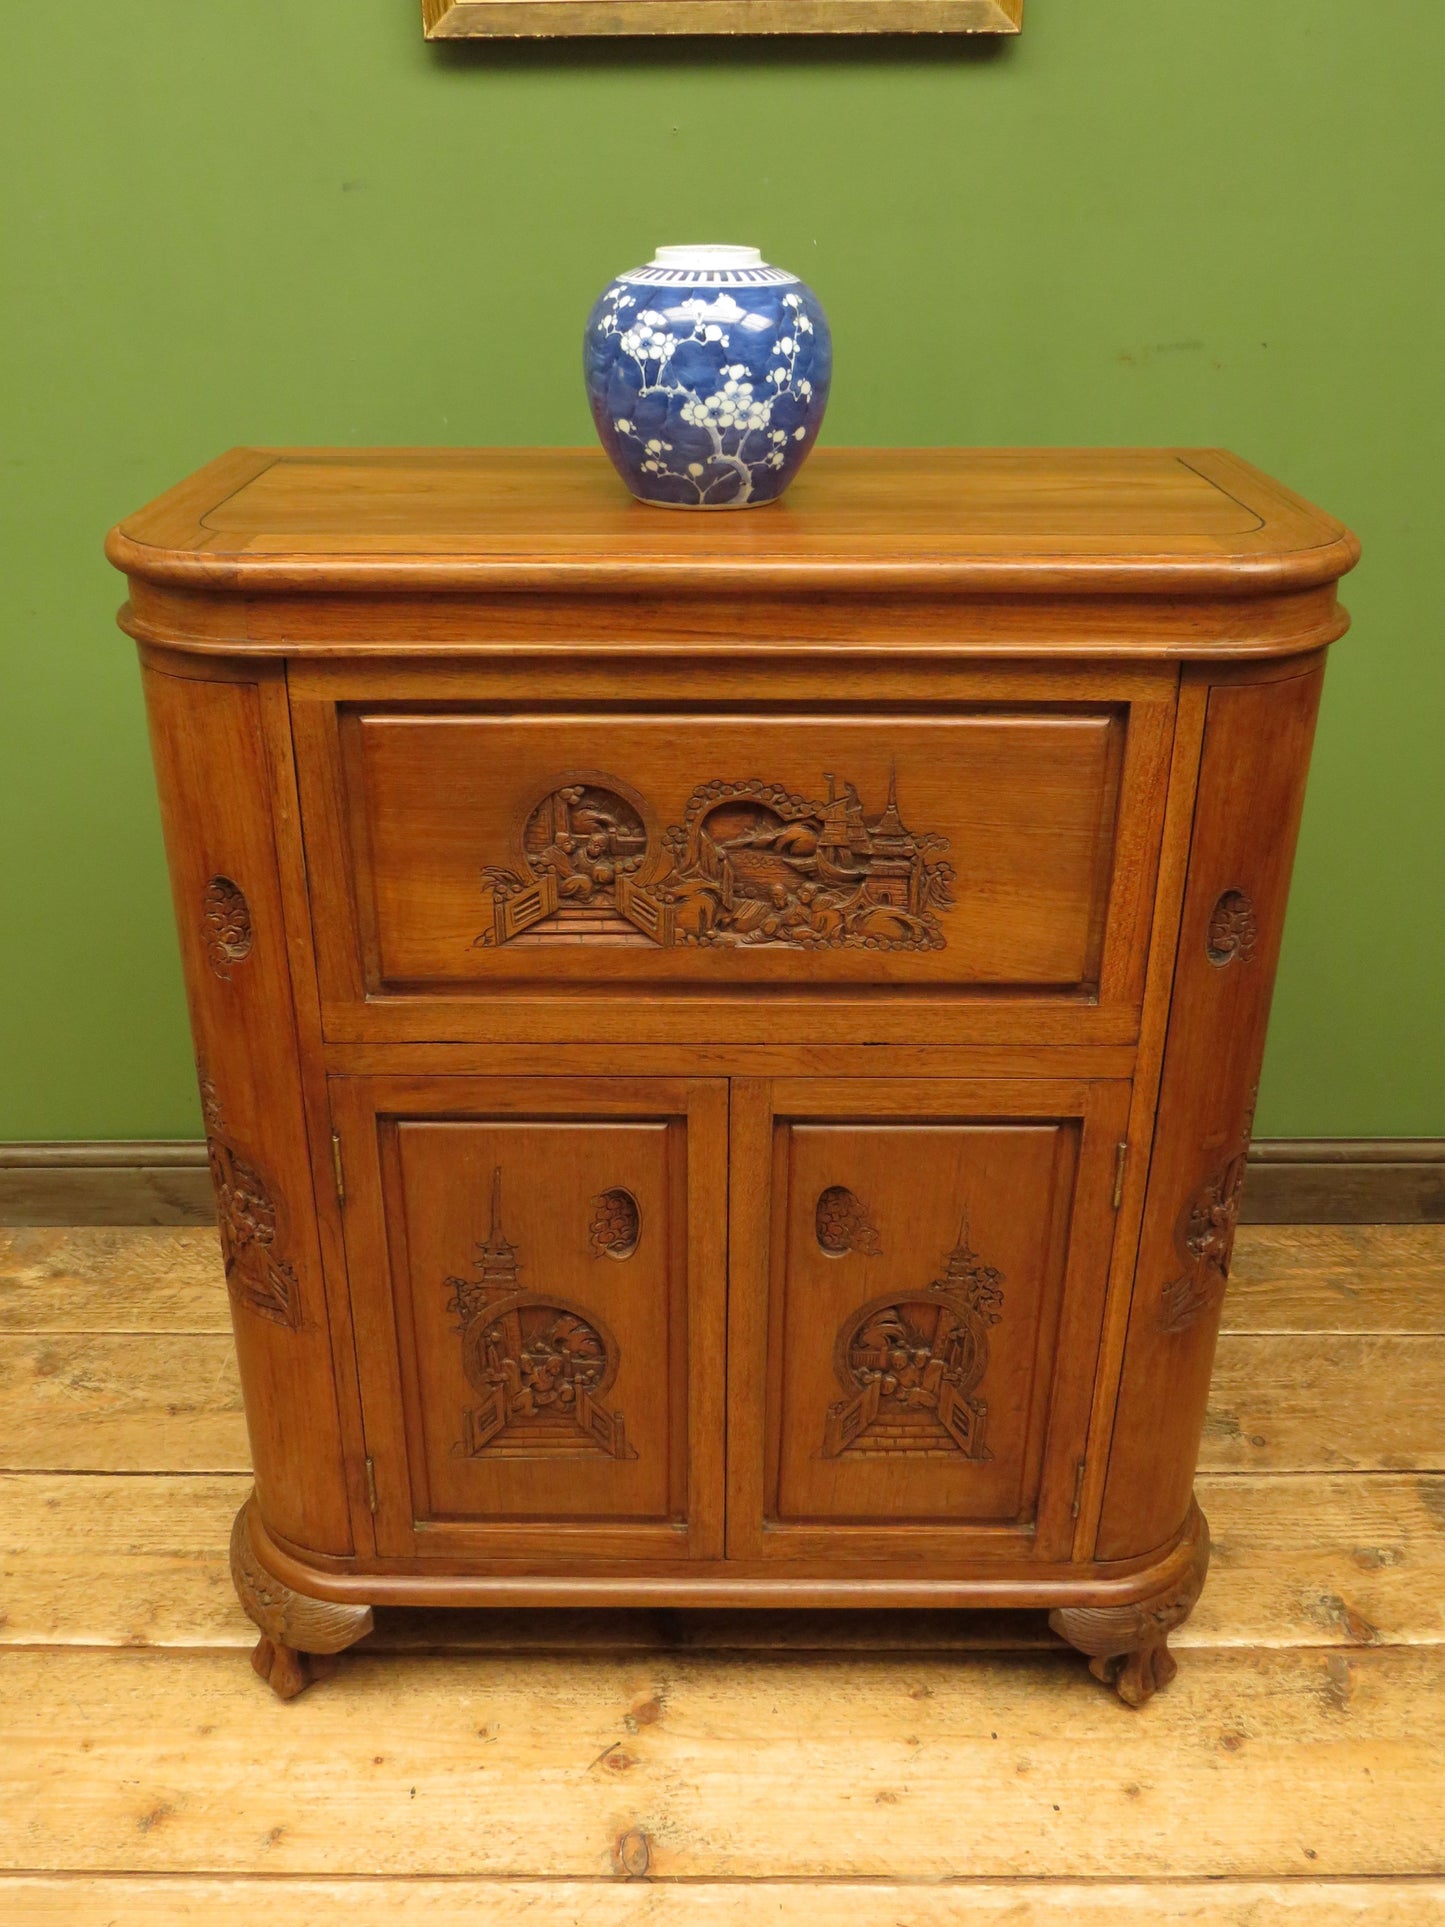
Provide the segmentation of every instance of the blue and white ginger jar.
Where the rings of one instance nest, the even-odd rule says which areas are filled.
[[[827,402],[831,373],[831,337],[824,311],[813,292],[794,275],[766,264],[754,248],[710,245],[659,248],[650,264],[620,275],[601,295],[589,315],[584,343],[584,372],[592,414],[601,442],[630,491],[646,503],[673,508],[736,509],[774,502],[797,473],[817,437]]]

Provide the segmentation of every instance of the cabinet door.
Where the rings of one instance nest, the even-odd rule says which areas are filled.
[[[719,1555],[722,1529],[726,1085],[706,1080],[443,1077],[333,1079],[333,1106],[345,1160],[347,1249],[380,1553],[536,1563]]]
[[[1122,1082],[849,1079],[735,1083],[733,1096],[730,1372],[729,1555],[740,1558],[877,1562],[1068,1558],[1078,1469],[1084,1448],[1114,1225],[1114,1176],[1129,1092]]]

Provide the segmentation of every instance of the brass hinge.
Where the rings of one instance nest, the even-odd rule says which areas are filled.
[[[1116,1211],[1120,1208],[1122,1201],[1126,1166],[1129,1148],[1128,1141],[1120,1141],[1116,1147],[1116,1163],[1115,1178],[1112,1199],[1112,1206]]]
[[[344,1205],[346,1196],[341,1141],[339,1133],[333,1131],[331,1139],[333,1168],[336,1194],[338,1203]]]
[[[364,1461],[368,1501],[370,1511],[373,1515],[377,1514],[379,1508],[375,1478],[374,1458],[367,1456]]]
[[[1087,1463],[1086,1458],[1080,1458],[1077,1462],[1071,1510],[1071,1518],[1077,1520],[1080,1514],[1082,1489]]]

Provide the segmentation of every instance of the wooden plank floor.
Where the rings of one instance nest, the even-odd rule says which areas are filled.
[[[214,1234],[186,1229],[0,1232],[0,1924],[136,1927],[172,1922],[251,1927],[261,1912],[295,1927],[411,1922],[676,1927],[930,1927],[1192,1923],[1308,1927],[1445,1921],[1445,1227],[1253,1228],[1241,1234],[1199,1484],[1216,1548],[1204,1600],[1179,1636],[1179,1679],[1138,1715],[1096,1687],[1037,1615],[387,1614],[332,1680],[287,1706],[271,1699],[241,1657],[254,1636],[228,1586],[225,1534],[249,1480]]]

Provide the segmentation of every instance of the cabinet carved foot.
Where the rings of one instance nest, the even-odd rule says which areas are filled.
[[[1127,1606],[1060,1608],[1050,1612],[1050,1627],[1089,1658],[1091,1674],[1106,1684],[1112,1685],[1122,1701],[1137,1708],[1175,1677],[1178,1665],[1167,1646],[1168,1635],[1186,1621],[1202,1590],[1209,1560],[1210,1544],[1207,1523],[1196,1506],[1191,1518],[1191,1561],[1185,1573],[1169,1589]]]
[[[248,1499],[236,1516],[230,1542],[231,1574],[241,1605],[262,1635],[252,1655],[252,1667],[281,1699],[292,1699],[310,1684],[335,1670],[335,1655],[372,1631],[373,1619],[370,1607],[335,1603],[297,1593],[266,1570],[257,1558],[251,1539],[249,1518],[252,1500]]]

